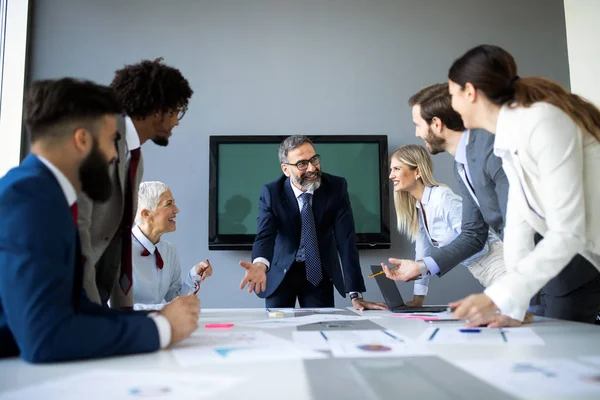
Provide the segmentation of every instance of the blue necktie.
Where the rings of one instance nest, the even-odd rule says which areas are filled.
[[[303,202],[301,213],[302,231],[301,229],[302,242],[305,248],[305,259],[307,280],[316,287],[322,281],[322,271],[315,222],[310,201],[312,194],[308,193],[304,193],[299,196]]]

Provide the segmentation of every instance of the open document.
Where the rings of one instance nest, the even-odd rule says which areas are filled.
[[[0,395],[0,400],[47,399],[74,400],[130,400],[140,398],[155,398],[179,400],[187,400],[208,398],[216,395],[220,392],[240,383],[243,379],[230,375],[178,372],[177,373],[159,370],[143,371],[92,370],[88,372],[72,375],[65,378],[53,379],[34,385]]]
[[[261,331],[200,332],[194,334],[186,340],[173,347],[172,352],[177,360],[182,366],[201,365],[212,362],[219,363],[272,361],[277,360],[327,358],[321,353],[294,345],[292,341],[285,340]]]

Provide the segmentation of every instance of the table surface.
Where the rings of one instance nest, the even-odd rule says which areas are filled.
[[[515,398],[448,364],[459,361],[499,359],[517,361],[551,358],[567,358],[575,361],[582,356],[600,356],[600,326],[537,318],[530,326],[545,342],[545,346],[526,346],[514,344],[504,346],[492,345],[428,345],[436,356],[389,359],[381,362],[388,366],[397,364],[397,368],[385,367],[395,376],[384,379],[369,375],[367,367],[384,359],[349,359],[329,358],[321,360],[298,360],[267,362],[216,364],[188,367],[183,367],[178,364],[171,351],[165,350],[153,353],[94,360],[38,365],[29,364],[18,358],[0,359],[0,393],[33,384],[95,369],[126,370],[141,370],[196,371],[200,373],[231,374],[245,379],[244,383],[233,386],[218,394],[219,399],[300,399],[341,398],[346,399],[413,398],[410,393],[422,400],[428,398],[443,399],[483,398],[487,400]],[[383,328],[393,330],[411,339],[416,339],[432,325],[419,320],[392,317],[388,311],[369,311],[362,313],[347,309],[345,313],[377,318],[371,320]],[[201,314],[199,329],[203,330],[206,323],[236,323],[234,330],[256,330],[253,328],[238,326],[237,323],[269,318],[265,309],[204,309]],[[265,330],[270,334],[290,340],[296,328],[283,327]],[[451,326],[456,323],[444,322],[432,326]],[[560,398],[587,398],[574,395]],[[422,391],[423,387],[429,387],[430,392]]]

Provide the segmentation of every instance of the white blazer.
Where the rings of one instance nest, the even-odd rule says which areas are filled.
[[[558,108],[547,103],[536,103],[530,107],[502,107],[498,117],[494,151],[503,161],[503,168],[510,184],[504,238],[504,254],[507,273],[484,291],[499,308],[502,314],[522,321],[531,298],[566,266],[577,253],[581,254],[600,270],[600,143],[588,133],[584,134],[570,117]],[[533,240],[535,231],[545,237],[535,246]]]

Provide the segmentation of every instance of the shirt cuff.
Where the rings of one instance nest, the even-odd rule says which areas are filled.
[[[265,264],[267,268],[266,271],[267,273],[270,269],[270,262],[266,259],[262,257],[258,257],[254,259],[252,263],[255,264],[253,263],[261,262]]]
[[[416,283],[414,284],[413,295],[417,295],[426,296],[428,293],[428,286],[421,284]]]
[[[160,344],[160,348],[163,349],[169,345],[171,341],[171,337],[172,333],[170,324],[167,318],[161,314],[152,312],[147,315],[152,318],[156,325],[158,331]]]
[[[423,260],[427,266],[428,269],[431,275],[439,274],[440,273],[440,269],[438,265],[432,257],[424,257]]]
[[[519,321],[523,321],[528,307],[528,303],[523,307],[515,303],[511,297],[511,293],[502,285],[492,285],[484,290],[484,294],[488,296],[498,308],[501,314]]]

